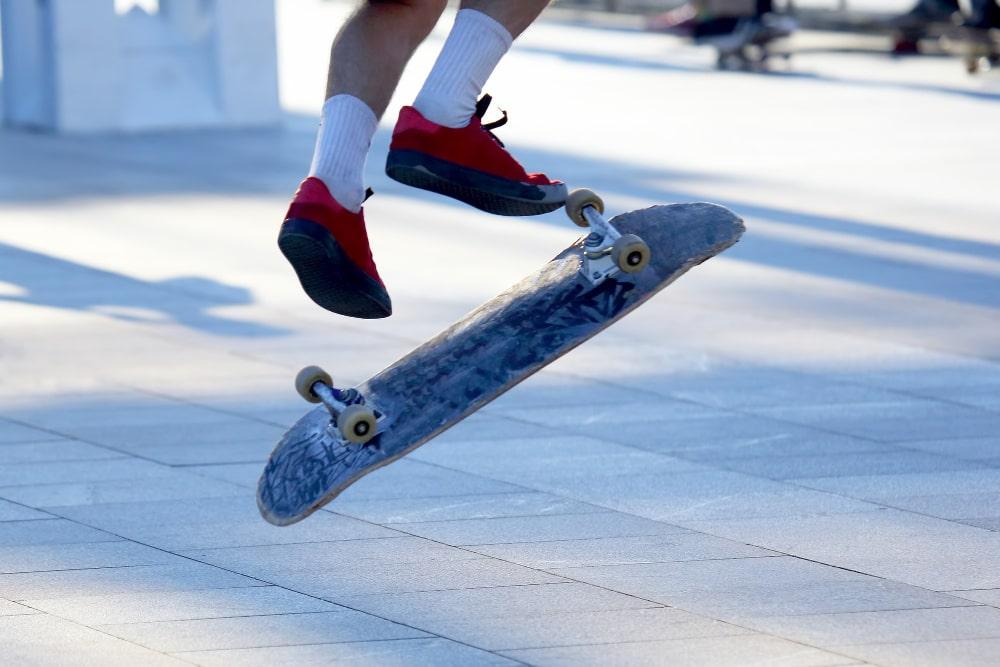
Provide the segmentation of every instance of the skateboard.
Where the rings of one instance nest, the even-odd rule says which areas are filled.
[[[296,378],[296,390],[307,400],[318,404],[286,433],[271,454],[258,484],[257,503],[263,518],[279,527],[300,521],[329,502],[359,478],[406,455],[623,317],[687,271],[736,243],[745,228],[740,218],[721,206],[703,203],[656,206],[619,215],[609,222],[603,217],[604,203],[592,191],[578,190],[570,194],[565,211],[574,222],[590,230],[535,273],[471,312],[449,328],[355,388],[338,389],[328,374],[318,367],[305,367]]]
[[[795,31],[795,23],[788,15],[766,14],[757,21],[745,20],[738,24],[734,33],[717,39],[709,38],[701,41],[716,48],[716,67],[721,70],[766,71],[774,57],[781,57],[787,65],[793,55],[787,49],[782,51],[776,50],[772,44],[783,41]]]

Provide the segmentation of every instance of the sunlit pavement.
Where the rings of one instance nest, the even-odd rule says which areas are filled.
[[[613,212],[669,201],[721,201],[747,218],[748,232],[738,247],[696,269],[633,315],[414,454],[360,482],[326,510],[291,528],[272,528],[258,516],[252,491],[268,451],[305,408],[290,386],[298,366],[320,362],[343,384],[361,381],[562,250],[577,234],[560,212],[538,219],[498,219],[391,183],[379,172],[395,110],[387,115],[368,168],[376,194],[366,209],[376,257],[397,311],[385,322],[350,321],[321,312],[304,297],[273,243],[285,204],[308,164],[330,37],[346,7],[289,0],[279,3],[285,130],[103,138],[0,133],[0,599],[0,654],[6,663],[273,663],[622,665],[627,664],[935,665],[995,664],[1000,648],[1000,207],[996,194],[1000,78],[967,78],[955,58],[892,60],[880,53],[809,51],[769,76],[715,72],[711,53],[661,36],[550,22],[534,26],[491,81],[490,91],[512,121],[498,132],[527,166],[601,192]],[[394,107],[411,99],[444,34],[440,31],[415,58]]]

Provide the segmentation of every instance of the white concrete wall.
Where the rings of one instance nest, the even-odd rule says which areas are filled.
[[[151,14],[136,6],[119,15],[112,0],[0,0],[3,31],[5,123],[9,125],[72,132],[131,131],[174,128],[267,125],[279,121],[274,13],[273,0],[159,0],[159,11]]]

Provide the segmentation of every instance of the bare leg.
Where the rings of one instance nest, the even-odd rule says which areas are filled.
[[[526,28],[530,26],[548,4],[550,0],[462,0],[461,9],[473,9],[486,14],[504,26],[510,33],[512,37],[517,38]]]
[[[383,115],[406,65],[416,48],[428,35],[440,17],[446,5],[446,0],[368,0],[361,5],[339,32],[333,44],[326,94],[327,98],[340,94],[348,94],[363,100],[379,118]],[[520,2],[485,3],[520,5]],[[524,2],[531,6],[535,2]]]

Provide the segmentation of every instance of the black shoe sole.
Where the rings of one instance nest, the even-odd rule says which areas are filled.
[[[319,224],[305,219],[289,218],[282,225],[278,239],[279,248],[294,269],[305,292],[316,304],[329,311],[354,318],[373,319],[388,317],[392,311],[390,298],[383,286],[366,274],[352,262],[331,234]]]
[[[387,157],[386,172],[389,177],[401,183],[454,198],[486,212],[508,216],[529,216],[542,214],[562,208],[567,197],[567,190],[564,184],[540,186],[511,181],[413,151],[403,150],[391,150]]]

